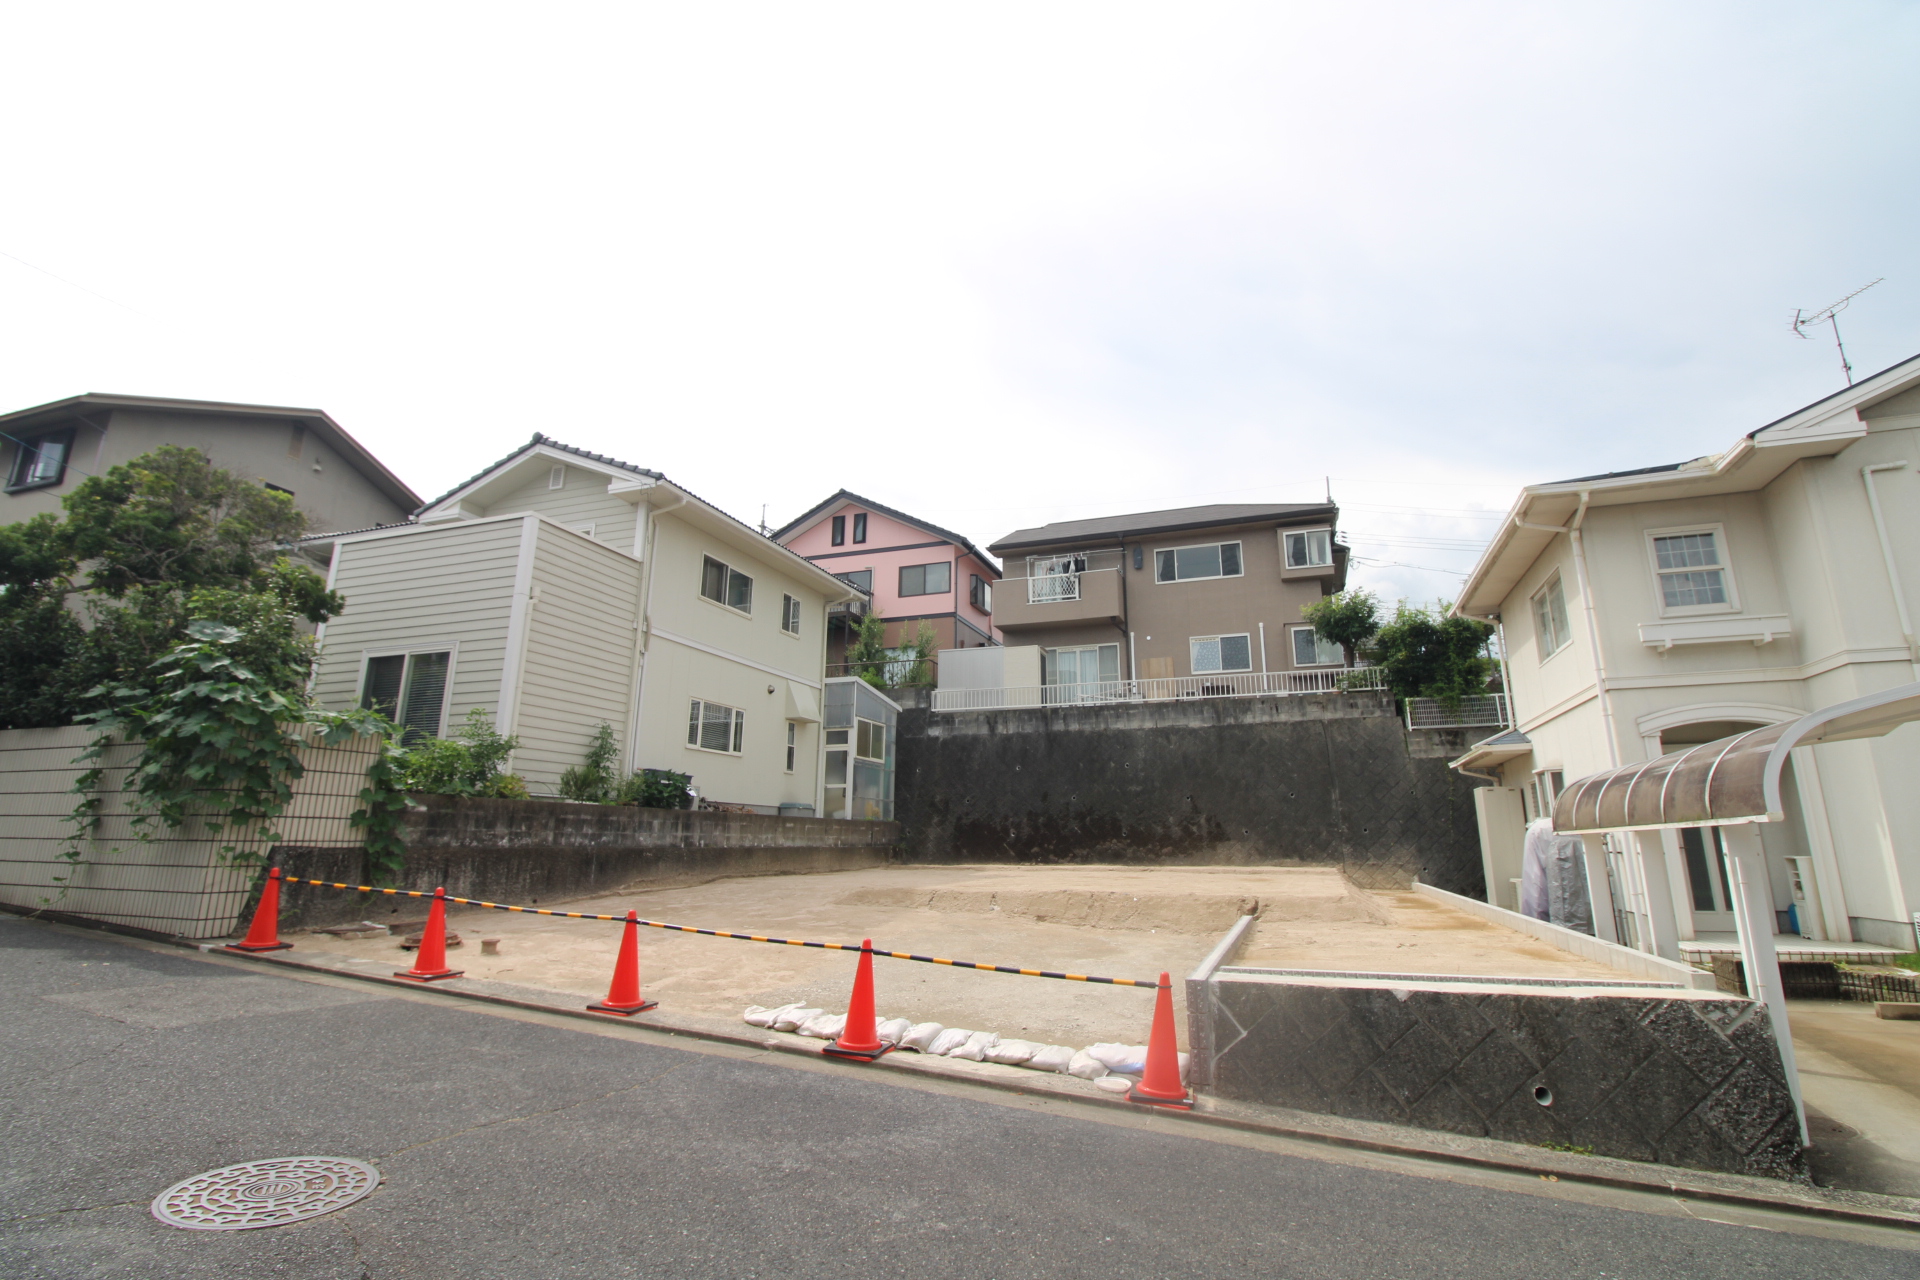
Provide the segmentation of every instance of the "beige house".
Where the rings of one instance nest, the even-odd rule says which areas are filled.
[[[701,797],[770,812],[823,813],[823,686],[827,608],[857,595],[849,586],[654,472],[535,435],[530,443],[423,508],[413,523],[310,540],[330,553],[330,581],[348,606],[324,627],[315,694],[323,706],[380,705],[421,733],[445,734],[477,706],[522,743],[511,764],[537,794],[551,794],[565,768],[581,763],[600,723],[611,725],[622,748],[622,769],[660,768],[689,773]]]
[[[1006,575],[996,591],[994,619],[1010,651],[1002,661],[1023,672],[1032,667],[1045,688],[1125,689],[1123,696],[1154,696],[1161,681],[1168,696],[1281,691],[1279,676],[1336,671],[1345,661],[1339,649],[1318,639],[1302,617],[1302,606],[1344,588],[1348,550],[1336,540],[1337,507],[1331,504],[1226,504],[1064,522],[1013,532],[988,548],[1004,560]],[[1033,662],[1015,649],[1037,651]]]
[[[1492,784],[1477,793],[1490,900],[1512,907],[1523,823],[1546,814],[1566,781],[1799,716],[1920,679],[1912,606],[1920,597],[1920,356],[1749,433],[1720,454],[1675,464],[1527,487],[1464,587],[1456,611],[1500,624],[1516,728],[1484,741],[1454,764]],[[1818,945],[1870,944],[1914,951],[1920,876],[1920,740],[1912,733],[1799,748],[1792,752],[1786,821],[1760,825],[1777,924]],[[1712,829],[1686,829],[1608,838],[1617,919],[1595,923],[1646,949],[1697,952],[1730,940],[1734,925],[1723,852]]]
[[[0,467],[4,467],[4,497],[0,497],[0,524],[17,522],[45,512],[60,512],[62,498],[83,479],[167,445],[198,448],[218,466],[292,496],[315,530],[342,530],[398,522],[419,506],[420,498],[324,412],[318,410],[89,393],[0,416]]]

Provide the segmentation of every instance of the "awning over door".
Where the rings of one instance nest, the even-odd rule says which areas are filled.
[[[1580,779],[1566,786],[1553,807],[1554,830],[1564,833],[1592,833],[1783,819],[1780,776],[1794,747],[1883,736],[1903,724],[1920,719],[1920,683],[1911,683],[1823,709],[1794,721],[1769,726]]]

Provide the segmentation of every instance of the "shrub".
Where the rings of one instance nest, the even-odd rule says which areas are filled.
[[[506,759],[519,746],[517,737],[501,735],[494,729],[489,712],[478,707],[470,710],[465,722],[451,738],[426,739],[409,746],[394,748],[396,783],[400,789],[438,794],[503,798],[528,798],[525,780],[502,771]]]
[[[668,770],[643,769],[623,781],[616,790],[612,803],[642,807],[672,809],[686,809],[692,807],[691,775]]]
[[[587,750],[585,764],[566,769],[559,780],[558,789],[562,796],[572,800],[604,804],[616,802],[614,797],[621,784],[615,773],[619,750],[614,732],[609,724],[602,722]]]

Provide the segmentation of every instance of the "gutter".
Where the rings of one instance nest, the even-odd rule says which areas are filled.
[[[1579,493],[1579,504],[1570,521],[1564,526],[1545,525],[1524,521],[1516,514],[1512,520],[1513,526],[1554,533],[1564,533],[1569,536],[1577,579],[1592,653],[1595,682],[1607,745],[1610,767],[1618,768],[1621,762],[1607,686],[1605,665],[1585,557],[1581,529],[1590,503],[1591,491],[1583,488]]]

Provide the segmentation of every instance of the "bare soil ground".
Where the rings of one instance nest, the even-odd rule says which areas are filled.
[[[942,866],[726,879],[689,887],[635,888],[620,893],[543,907],[601,913],[637,910],[643,918],[790,938],[855,943],[870,936],[878,947],[946,958],[1148,980],[1169,971],[1184,1035],[1183,978],[1243,913],[1260,913],[1256,936],[1237,964],[1397,972],[1618,977],[1617,973],[1412,894],[1360,891],[1333,868],[1197,868]],[[883,959],[875,961],[879,1013],[1080,1047],[1097,1041],[1144,1042],[1151,1015],[1151,993],[1130,988],[1024,977]],[[642,986],[648,997],[681,1011],[737,1018],[749,1003],[770,1006],[800,1000],[836,1013],[845,1009],[856,959],[847,953],[641,929]],[[449,922],[465,941],[448,959],[467,975],[601,998],[610,978],[620,930],[610,923],[455,908]],[[412,961],[393,937],[352,941],[300,934],[296,945],[404,970]],[[375,922],[422,918],[416,903]],[[499,956],[480,955],[481,938],[499,938]]]

